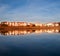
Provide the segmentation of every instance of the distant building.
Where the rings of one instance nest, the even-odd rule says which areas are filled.
[[[36,23],[35,26],[42,26],[44,25],[40,23]]]
[[[8,22],[1,22],[1,24],[5,24],[8,25]]]
[[[45,25],[49,27],[50,26],[54,26],[54,24],[52,23],[48,23]]]
[[[54,24],[53,22],[54,26],[60,26],[60,22],[54,22]]]
[[[60,27],[60,22],[58,22],[58,23]]]
[[[50,26],[60,26],[60,22],[56,22],[52,23],[48,23],[45,25]]]
[[[5,24],[9,26],[26,26],[28,24],[25,22],[1,22],[1,24]]]
[[[2,24],[6,25],[11,26],[31,26],[29,27],[36,26],[40,26],[40,27],[44,26],[48,26],[48,27],[52,26],[52,27],[56,26],[60,26],[60,22],[48,23],[44,24],[38,23],[34,23],[33,25],[33,23],[21,22],[1,22],[0,25],[4,25]]]

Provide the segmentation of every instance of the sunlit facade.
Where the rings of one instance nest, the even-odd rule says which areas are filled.
[[[26,26],[28,24],[25,22],[1,22],[1,24],[5,24],[9,26]]]
[[[36,23],[35,26],[42,26],[44,24],[40,24]]]
[[[59,26],[59,23],[49,23],[47,24],[45,25],[47,26]]]
[[[59,23],[45,23],[47,24],[35,23],[33,25],[33,23],[21,22],[1,22],[0,24],[5,24],[9,26],[28,26],[26,25],[31,26],[38,26],[42,27],[45,26],[46,28],[46,26],[50,27],[51,25],[51,27],[58,26],[60,25]]]
[[[49,23],[45,25],[49,27],[50,26],[54,26],[54,24],[53,23]]]

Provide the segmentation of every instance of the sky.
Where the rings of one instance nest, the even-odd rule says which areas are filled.
[[[0,0],[0,21],[18,21],[31,22],[40,22],[44,23],[45,22],[59,22],[60,20],[60,0]]]

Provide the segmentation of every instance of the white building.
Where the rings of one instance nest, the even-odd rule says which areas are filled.
[[[26,26],[28,24],[25,22],[1,22],[1,24],[5,24],[9,26]]]

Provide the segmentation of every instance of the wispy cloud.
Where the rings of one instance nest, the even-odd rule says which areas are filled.
[[[60,20],[59,18],[60,18],[59,14],[60,15],[60,1],[57,0],[55,1],[54,0],[26,0],[24,3],[23,1],[19,1],[19,0],[17,0],[17,2],[13,2],[13,4],[11,3],[10,4],[5,4],[6,5],[0,6],[0,18],[3,18],[3,20],[2,19],[0,19],[1,21],[32,21],[32,22],[38,21],[38,22],[51,22],[51,21],[59,21]],[[19,2],[22,4],[19,4]],[[16,5],[14,6],[14,5]],[[19,2],[18,1],[19,1]],[[18,3],[18,4],[17,3]],[[16,7],[15,7],[16,6]]]

